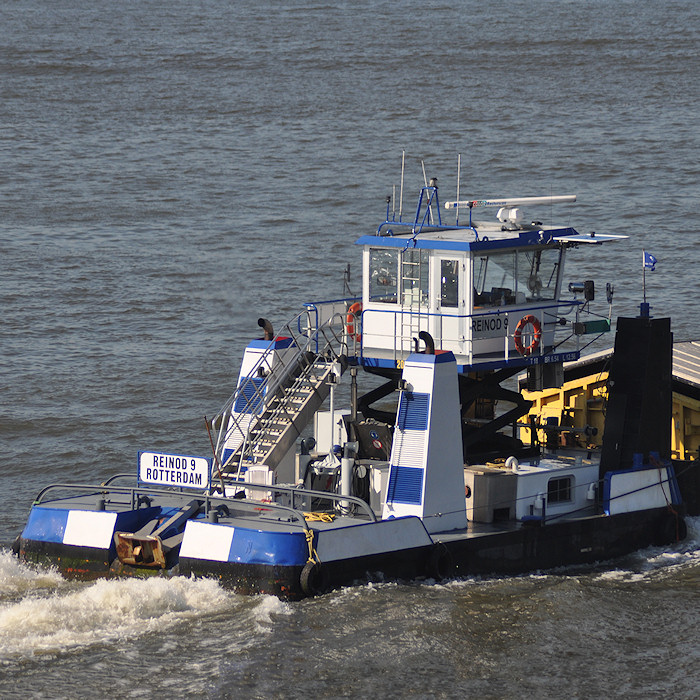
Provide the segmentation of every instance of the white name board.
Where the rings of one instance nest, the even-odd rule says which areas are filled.
[[[203,489],[209,487],[209,478],[211,470],[211,460],[206,458],[190,456],[148,452],[139,452],[139,482],[169,486],[184,487]]]

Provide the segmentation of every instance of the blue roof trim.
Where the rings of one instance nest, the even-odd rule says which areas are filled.
[[[273,349],[285,349],[291,346],[294,339],[285,337],[270,341],[262,339],[256,339],[249,342],[247,348]]]
[[[433,250],[439,250],[476,251],[503,248],[514,248],[532,245],[560,245],[564,243],[557,240],[559,237],[579,235],[577,231],[571,227],[561,229],[541,230],[520,232],[519,235],[509,238],[493,240],[489,240],[486,233],[484,238],[472,241],[450,240],[445,239],[437,240],[418,235],[414,239],[411,233],[394,236],[365,235],[354,241],[356,245],[391,248],[415,248]],[[461,229],[452,229],[457,232]],[[443,232],[449,234],[449,231]]]
[[[543,355],[526,356],[518,357],[515,352],[507,362],[501,359],[495,360],[477,361],[471,365],[457,364],[457,371],[463,373],[478,370],[498,369],[504,367],[526,367],[531,365],[551,363],[559,361],[568,362],[580,359],[580,350],[558,353],[550,353]],[[363,366],[385,368],[397,368],[397,361],[365,355],[357,358],[357,363]]]

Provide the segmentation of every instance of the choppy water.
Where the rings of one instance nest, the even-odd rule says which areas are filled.
[[[0,495],[0,692],[4,697],[151,696],[157,693],[220,697],[452,697],[469,692],[496,698],[527,694],[554,697],[695,697],[698,678],[698,522],[691,523],[691,539],[669,553],[649,549],[608,571],[414,585],[358,586],[298,604],[236,596],[207,581],[132,581],[79,584],[21,566],[7,553],[38,490],[48,482],[101,480],[113,472],[132,470],[139,448],[208,453],[203,416],[215,412],[230,392],[244,347],[262,314],[279,326],[306,300],[340,296],[346,261],[360,274],[355,238],[372,230],[384,213],[384,198],[398,181],[401,149],[409,153],[410,189],[419,186],[418,157],[440,181],[443,199],[454,197],[457,154],[462,153],[462,197],[578,193],[568,225],[631,236],[620,244],[571,256],[567,278],[614,282],[616,314],[635,314],[641,295],[641,249],[648,249],[660,262],[646,278],[654,314],[671,313],[677,340],[697,339],[698,177],[700,8],[694,0],[659,2],[544,0],[453,4],[415,0],[347,2],[122,2],[117,4],[18,0],[0,3],[0,437]]]

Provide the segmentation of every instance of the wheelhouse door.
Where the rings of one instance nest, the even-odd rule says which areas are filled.
[[[439,254],[435,255],[433,262],[433,282],[432,297],[434,301],[431,332],[437,348],[453,351],[457,355],[464,355],[466,303],[465,305],[466,273],[466,258],[457,254]]]

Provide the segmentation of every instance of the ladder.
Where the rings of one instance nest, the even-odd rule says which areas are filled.
[[[413,339],[418,337],[421,327],[421,311],[427,312],[422,296],[425,292],[427,302],[429,290],[422,287],[422,281],[427,282],[428,278],[427,271],[428,261],[424,260],[419,249],[407,249],[400,253],[401,276],[400,283],[400,299],[398,345],[396,349],[402,358],[414,351]]]

